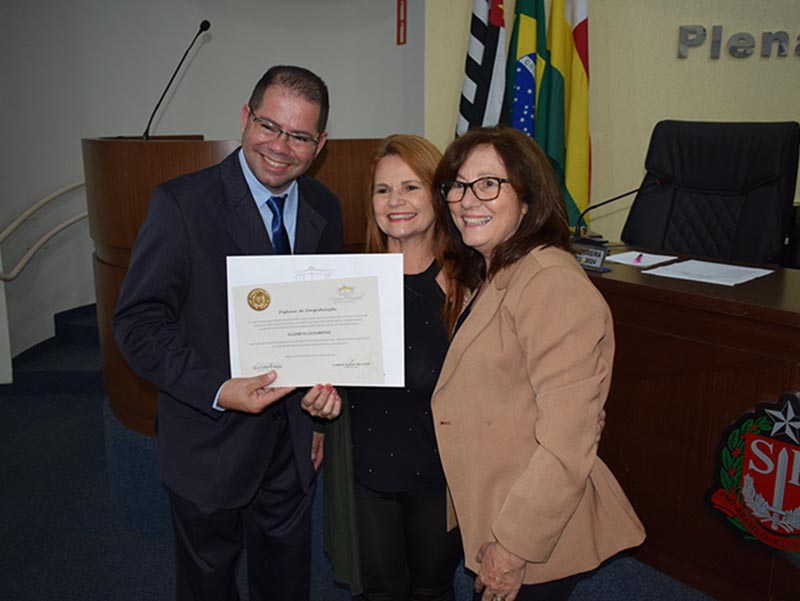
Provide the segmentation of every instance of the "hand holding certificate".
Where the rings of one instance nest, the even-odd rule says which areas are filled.
[[[228,257],[228,307],[231,371],[233,376],[251,376],[274,370],[279,375],[275,383],[282,386],[308,386],[323,382],[341,385],[402,386],[404,377],[402,290],[402,256],[393,254],[375,255],[317,255]]]
[[[251,377],[238,377],[227,380],[220,389],[217,401],[217,407],[227,410],[234,410],[252,414],[259,414],[265,409],[293,391],[294,387],[273,387],[272,385],[277,376],[276,372],[271,371]]]

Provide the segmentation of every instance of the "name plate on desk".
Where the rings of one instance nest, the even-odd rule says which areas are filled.
[[[580,265],[585,269],[593,271],[602,272],[605,260],[608,254],[608,250],[605,246],[579,243],[573,243],[573,252]]]

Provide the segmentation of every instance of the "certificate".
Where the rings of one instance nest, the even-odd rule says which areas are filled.
[[[228,257],[228,316],[231,372],[233,377],[257,375],[274,369],[277,373],[276,386],[308,386],[320,383],[329,383],[340,386],[404,386],[403,294],[402,254],[343,255],[281,255]]]

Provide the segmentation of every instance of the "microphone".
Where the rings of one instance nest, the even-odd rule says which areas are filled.
[[[602,243],[588,236],[577,236],[581,230],[581,221],[585,225],[584,217],[589,211],[594,209],[653,187],[659,187],[669,185],[673,180],[670,175],[663,175],[657,177],[654,181],[596,204],[588,206],[579,216],[576,223],[573,241],[574,243],[594,245],[594,246],[601,245]]]
[[[195,35],[180,61],[156,105],[150,117],[145,130],[142,136],[142,140],[148,140],[150,135],[150,127],[154,117],[159,107],[188,54],[198,37],[204,32],[210,29],[211,23],[207,20],[203,20],[200,24],[198,32]]]

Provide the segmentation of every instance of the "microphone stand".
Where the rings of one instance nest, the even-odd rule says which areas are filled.
[[[191,49],[199,36],[210,28],[210,22],[207,20],[203,20],[200,25],[198,31],[195,35],[189,46],[186,50],[156,105],[149,119],[145,130],[142,136],[142,140],[148,140],[150,136],[150,127],[155,115],[172,83]]]
[[[621,194],[594,205],[590,205],[580,213],[576,223],[573,243],[584,244],[595,246],[600,246],[605,243],[584,235],[586,233],[580,224],[584,222],[584,227],[588,227],[584,221],[584,217],[589,211],[603,206],[620,199],[650,188],[668,183],[668,177],[661,177],[648,184]]]

